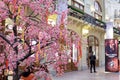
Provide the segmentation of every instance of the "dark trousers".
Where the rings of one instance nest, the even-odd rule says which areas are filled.
[[[92,72],[92,67],[95,73],[96,72],[95,63],[95,61],[90,61],[90,72]]]

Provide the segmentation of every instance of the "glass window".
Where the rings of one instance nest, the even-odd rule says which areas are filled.
[[[79,8],[79,4],[77,3],[75,3],[74,6],[78,8]]]
[[[96,0],[94,6],[96,11],[101,12],[102,12],[101,9],[101,7],[97,1]]]
[[[84,6],[79,2],[76,0],[72,0],[72,5],[77,8],[81,10],[84,10]]]
[[[114,12],[114,17],[117,18],[117,9],[115,9]]]
[[[85,1],[83,0],[79,0],[83,2]]]
[[[94,17],[97,19],[102,20],[102,18],[101,11],[102,13],[101,7],[99,3],[100,2],[95,1],[94,6],[95,10]]]
[[[102,20],[102,16],[97,13],[94,13],[94,17],[97,19]]]

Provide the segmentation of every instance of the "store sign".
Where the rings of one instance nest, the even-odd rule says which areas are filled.
[[[106,39],[105,42],[105,71],[114,72],[118,72],[119,71],[119,67],[118,56],[118,40],[114,39]]]

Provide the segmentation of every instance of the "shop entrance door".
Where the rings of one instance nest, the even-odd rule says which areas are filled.
[[[90,66],[89,59],[90,53],[93,51],[96,56],[96,66],[99,66],[99,56],[98,58],[99,54],[99,44],[98,40],[95,36],[91,35],[87,37],[88,43],[87,51],[88,49],[87,53],[88,51],[87,56],[87,62],[88,68]]]

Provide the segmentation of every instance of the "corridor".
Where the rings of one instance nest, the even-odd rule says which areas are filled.
[[[79,71],[75,71],[66,73],[62,76],[57,76],[59,77],[54,76],[53,79],[54,80],[120,80],[120,72],[105,72],[104,67],[101,67],[97,68],[97,73],[89,73],[91,72],[87,69],[88,70]]]

